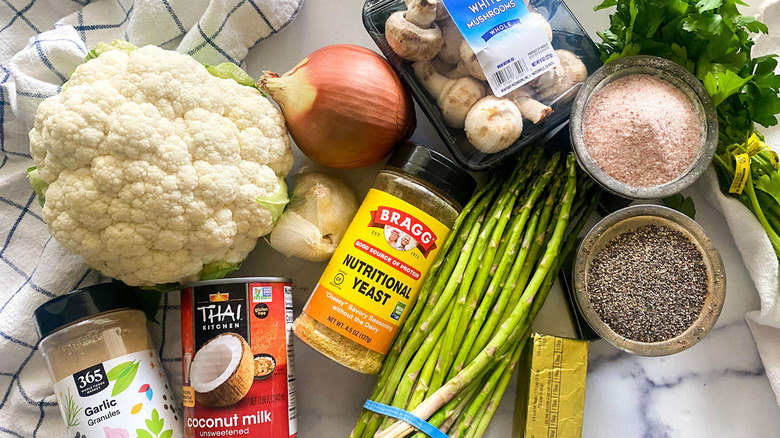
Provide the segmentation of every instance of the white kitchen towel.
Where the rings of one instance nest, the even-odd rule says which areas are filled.
[[[37,338],[32,319],[32,310],[47,300],[77,287],[98,282],[98,275],[88,270],[82,259],[68,254],[50,236],[40,216],[40,207],[26,179],[26,169],[32,165],[27,135],[37,106],[44,99],[56,93],[90,48],[99,42],[122,38],[140,46],[152,44],[189,54],[199,61],[214,64],[226,61],[242,64],[251,49],[286,26],[298,12],[304,0],[0,0],[0,436],[57,438],[65,436],[65,429],[57,408],[44,362],[36,347]],[[172,294],[165,297],[153,334],[170,379],[175,382],[181,378],[178,312],[178,295]]]
[[[761,310],[747,313],[746,319],[756,342],[767,375],[780,405],[780,286],[778,274],[778,260],[771,244],[765,232],[753,214],[737,200],[722,194],[714,169],[711,167],[697,185],[707,200],[724,215],[747,268],[759,293],[761,304]],[[770,0],[762,4],[760,15],[763,21],[769,26],[770,35],[760,35],[754,50],[754,56],[760,56],[780,53],[780,0]],[[763,129],[768,144],[776,151],[780,151],[780,125],[769,129]]]

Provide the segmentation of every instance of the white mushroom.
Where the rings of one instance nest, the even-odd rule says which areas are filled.
[[[543,104],[532,97],[527,87],[522,87],[509,93],[505,97],[515,103],[523,116],[525,118],[536,124],[541,122],[552,114],[553,110],[550,106]]]
[[[399,11],[391,14],[385,25],[386,38],[389,45],[395,53],[405,59],[413,61],[426,61],[432,59],[442,48],[442,38],[441,31],[434,21],[437,0],[410,0],[408,11]]]
[[[441,0],[437,6],[436,13],[436,20],[438,21],[448,19],[450,18],[450,15],[443,3],[442,4]]]
[[[411,14],[406,18],[411,22],[422,28],[428,28],[436,19],[438,6],[440,5],[439,0],[404,0],[407,8],[407,12]]]
[[[470,77],[469,73],[464,66],[462,62],[454,68],[444,74],[445,77],[452,79],[456,79],[464,77]]]
[[[587,68],[580,58],[572,52],[565,50],[555,50],[561,62],[561,63],[552,70],[535,79],[530,84],[536,91],[537,96],[543,100],[549,100],[568,101],[573,99],[582,83],[584,83],[588,76]]]
[[[449,79],[436,72],[431,62],[417,62],[413,64],[415,74],[431,96],[435,98],[445,121],[450,127],[463,128],[467,114],[474,104],[485,95],[485,89],[481,83],[470,77],[465,77],[458,79]]]
[[[453,20],[449,19],[438,22],[438,23],[441,30],[443,43],[441,50],[438,55],[442,60],[451,64],[457,64],[461,61],[460,52],[460,44],[464,39]]]
[[[445,75],[452,71],[456,70],[456,66],[445,61],[440,58],[442,57],[437,56],[432,59],[431,62],[436,72],[440,74]]]
[[[553,31],[550,23],[540,14],[536,12],[531,12],[530,15],[542,26],[549,41],[552,42],[553,36]]]
[[[482,68],[475,54],[464,38],[459,47],[459,52],[463,69],[471,76],[482,81],[486,81],[486,77]]]
[[[510,93],[502,99],[491,95],[482,99],[473,106],[467,115],[464,125],[467,137],[475,148],[485,153],[495,153],[507,148],[520,138],[523,128],[523,118],[527,119],[537,125],[552,114],[552,108],[534,99],[525,86]]]
[[[510,147],[520,136],[523,129],[523,118],[516,104],[510,100],[493,96],[487,96],[479,101],[471,108],[465,120],[465,128],[467,137],[472,146],[483,153],[490,154],[496,153]]]

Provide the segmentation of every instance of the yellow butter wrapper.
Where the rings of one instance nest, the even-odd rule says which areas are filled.
[[[582,430],[588,351],[588,342],[537,334],[533,334],[521,358],[513,431],[513,438],[581,438]]]

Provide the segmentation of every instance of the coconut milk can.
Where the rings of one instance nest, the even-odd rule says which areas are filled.
[[[184,286],[181,293],[183,390],[185,437],[206,437],[237,436],[273,438],[289,438],[297,436],[297,423],[291,331],[292,323],[291,280],[280,278],[245,278],[207,281]]]

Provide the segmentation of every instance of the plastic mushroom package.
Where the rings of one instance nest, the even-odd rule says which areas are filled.
[[[601,66],[597,48],[562,0],[532,0],[528,3],[510,0],[367,0],[364,7],[364,23],[369,33],[393,66],[409,85],[415,97],[459,163],[473,172],[486,170],[527,145],[541,141],[555,133],[567,121],[572,101],[589,74]]]

